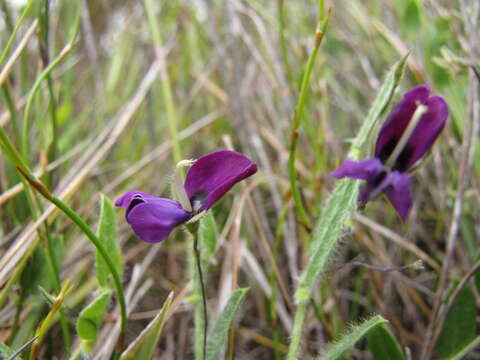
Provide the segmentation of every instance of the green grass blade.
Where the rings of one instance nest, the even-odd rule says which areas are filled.
[[[163,60],[163,65],[161,71],[161,88],[166,110],[167,118],[173,150],[173,158],[176,164],[182,159],[180,146],[178,141],[177,120],[177,112],[173,96],[173,93],[170,78],[166,66],[164,55],[162,53],[163,41],[155,13],[154,4],[153,0],[144,0],[145,6],[149,24],[152,34],[152,38],[158,54]]]
[[[209,360],[217,360],[219,356],[222,347],[227,337],[231,324],[238,309],[249,289],[247,288],[242,288],[234,290],[216,322],[213,329],[210,334],[207,344],[206,359]]]
[[[290,138],[290,150],[288,164],[289,175],[292,194],[294,201],[296,210],[301,221],[306,225],[310,225],[310,219],[303,205],[299,190],[297,186],[297,174],[295,166],[296,158],[296,149],[298,141],[298,131],[300,127],[303,114],[307,99],[311,75],[316,58],[325,33],[327,31],[331,14],[330,12],[326,19],[321,22],[318,27],[315,36],[315,46],[308,60],[302,80],[298,102],[295,111],[294,120],[292,126]]]
[[[325,353],[318,357],[317,360],[332,360],[339,359],[343,353],[350,349],[371,330],[382,324],[388,322],[378,314],[370,319],[365,321],[359,325],[353,327],[350,332],[337,342],[329,346]]]
[[[18,30],[25,17],[29,11],[34,0],[30,0],[25,7],[11,34],[7,43],[0,56],[0,65],[3,65],[3,63],[9,51]]]

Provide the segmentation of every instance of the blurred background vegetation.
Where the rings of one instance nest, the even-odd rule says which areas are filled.
[[[384,197],[372,202],[350,222],[334,259],[309,308],[302,346],[304,359],[314,358],[328,342],[340,337],[351,325],[375,313],[382,315],[408,358],[419,359],[428,342],[429,326],[439,332],[434,358],[450,358],[467,348],[468,358],[479,359],[477,331],[480,276],[464,286],[440,330],[432,309],[439,292],[443,265],[446,295],[469,272],[479,259],[480,194],[479,109],[478,79],[471,68],[480,68],[479,5],[478,0],[261,1],[257,0],[127,1],[119,0],[25,1],[1,0],[0,41],[3,53],[0,74],[0,125],[21,156],[53,193],[69,204],[94,229],[100,219],[100,194],[114,199],[132,188],[167,198],[175,162],[222,148],[231,148],[250,156],[261,171],[246,184],[239,185],[213,211],[218,235],[207,278],[209,313],[214,319],[234,286],[250,287],[233,328],[229,348],[234,348],[234,359],[282,359],[289,343],[294,309],[293,294],[300,274],[308,259],[309,229],[296,222],[287,170],[291,124],[305,65],[312,49],[317,20],[331,7],[331,22],[313,69],[297,154],[298,182],[310,218],[317,219],[334,183],[329,175],[343,159],[390,67],[409,51],[405,74],[394,100],[416,84],[427,83],[434,93],[444,95],[452,111],[446,128],[425,164],[417,171],[414,182],[414,206],[408,222],[403,224]],[[25,191],[11,158],[0,155],[0,305],[1,342],[16,350],[31,339],[50,310],[48,295],[56,296],[67,278],[73,287],[39,345],[39,358],[66,358],[81,346],[74,324],[81,310],[95,297],[98,286],[95,274],[95,250],[75,225],[42,200]],[[118,237],[124,264],[123,280],[130,312],[125,341],[129,345],[154,317],[172,290],[176,295],[155,352],[157,359],[189,359],[193,357],[193,316],[189,282],[189,243],[187,234],[178,230],[163,244],[145,244],[135,237],[123,218],[123,211],[116,211]],[[112,300],[98,326],[92,358],[107,358],[117,341],[113,329],[118,315]],[[358,343],[344,358],[370,360],[374,341]],[[388,268],[405,266],[422,259],[425,268],[409,267],[400,271],[384,271]],[[26,5],[30,7],[17,29]]]

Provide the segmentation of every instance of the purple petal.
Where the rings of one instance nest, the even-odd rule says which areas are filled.
[[[379,159],[375,158],[371,158],[359,162],[347,160],[343,162],[341,166],[334,171],[331,176],[335,178],[342,178],[346,177],[354,179],[367,180],[372,177],[373,174],[379,171],[383,167],[382,163]]]
[[[119,198],[115,201],[115,206],[117,207],[128,208],[133,197],[137,195],[138,195],[144,199],[157,199],[157,197],[150,195],[140,191],[133,190],[126,193]]]
[[[376,172],[372,173],[366,184],[360,193],[358,202],[360,208],[364,207],[367,202],[373,199],[390,186],[393,180],[392,172],[384,168],[379,168]]]
[[[400,173],[396,171],[392,173],[392,180],[391,185],[385,191],[385,193],[396,210],[404,222],[407,218],[412,205],[412,197],[410,188],[411,180],[409,175]]]
[[[159,242],[164,240],[172,231],[178,225],[187,221],[192,217],[192,213],[185,211],[178,202],[169,199],[159,198],[137,191],[132,191],[125,194],[115,202],[116,206],[127,208],[125,216],[127,221],[130,225],[138,237],[147,242]]]
[[[200,157],[191,167],[187,172],[185,184],[185,189],[194,209],[198,211],[208,210],[234,185],[238,182],[254,174],[257,170],[256,164],[242,154],[236,152],[225,150],[220,150]]]
[[[440,96],[432,96],[427,101],[428,111],[422,117],[413,132],[404,149],[397,160],[396,164],[394,168],[400,171],[405,171],[415,164],[419,159],[423,157],[433,144],[445,126],[449,113],[448,106],[444,99]]]
[[[407,92],[399,103],[395,106],[382,127],[379,133],[375,151],[375,157],[379,158],[384,162],[386,161],[392,152],[406,128],[414,113],[417,107],[417,102],[424,104],[427,102],[430,91],[429,87],[425,85],[420,85]]]

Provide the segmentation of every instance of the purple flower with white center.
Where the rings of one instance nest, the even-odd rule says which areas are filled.
[[[412,198],[410,186],[411,178],[408,172],[427,152],[433,144],[445,126],[449,112],[447,102],[440,96],[430,96],[430,88],[425,85],[420,85],[405,93],[404,97],[394,108],[380,130],[376,144],[374,157],[359,162],[347,160],[336,170],[331,175],[336,178],[347,178],[365,180],[366,184],[360,193],[358,201],[360,207],[364,207],[367,202],[383,192],[388,198],[402,219],[406,220],[412,205]]]
[[[188,198],[187,203],[183,207],[179,202],[165,198],[160,198],[138,191],[129,191],[115,201],[115,206],[126,208],[125,218],[139,238],[147,242],[160,242],[167,238],[175,227],[186,222],[196,215],[211,208],[224,194],[238,182],[254,174],[257,170],[257,165],[241,153],[225,150],[221,150],[203,156],[194,162],[187,172],[184,186],[184,192]]]

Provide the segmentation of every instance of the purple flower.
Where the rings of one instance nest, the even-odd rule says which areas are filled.
[[[240,153],[226,150],[221,150],[203,156],[196,160],[187,172],[184,188],[193,210],[184,209],[180,203],[170,199],[160,198],[138,191],[129,191],[115,201],[115,206],[126,208],[125,217],[135,233],[143,240],[149,242],[159,242],[167,238],[175,227],[190,220],[193,216],[209,209],[232,187],[238,182],[254,174],[257,170],[256,164]]]
[[[447,102],[440,96],[430,96],[430,90],[428,86],[422,85],[414,88],[405,94],[403,98],[395,107],[380,130],[376,144],[374,157],[359,162],[347,160],[336,170],[331,175],[336,178],[347,178],[365,180],[366,184],[359,195],[359,206],[364,207],[366,203],[382,192],[385,193],[404,222],[407,218],[412,204],[412,197],[410,188],[411,178],[408,172],[427,152],[433,144],[445,126],[449,112]],[[417,123],[409,127],[409,123],[420,105],[426,106],[428,110],[422,114]]]

